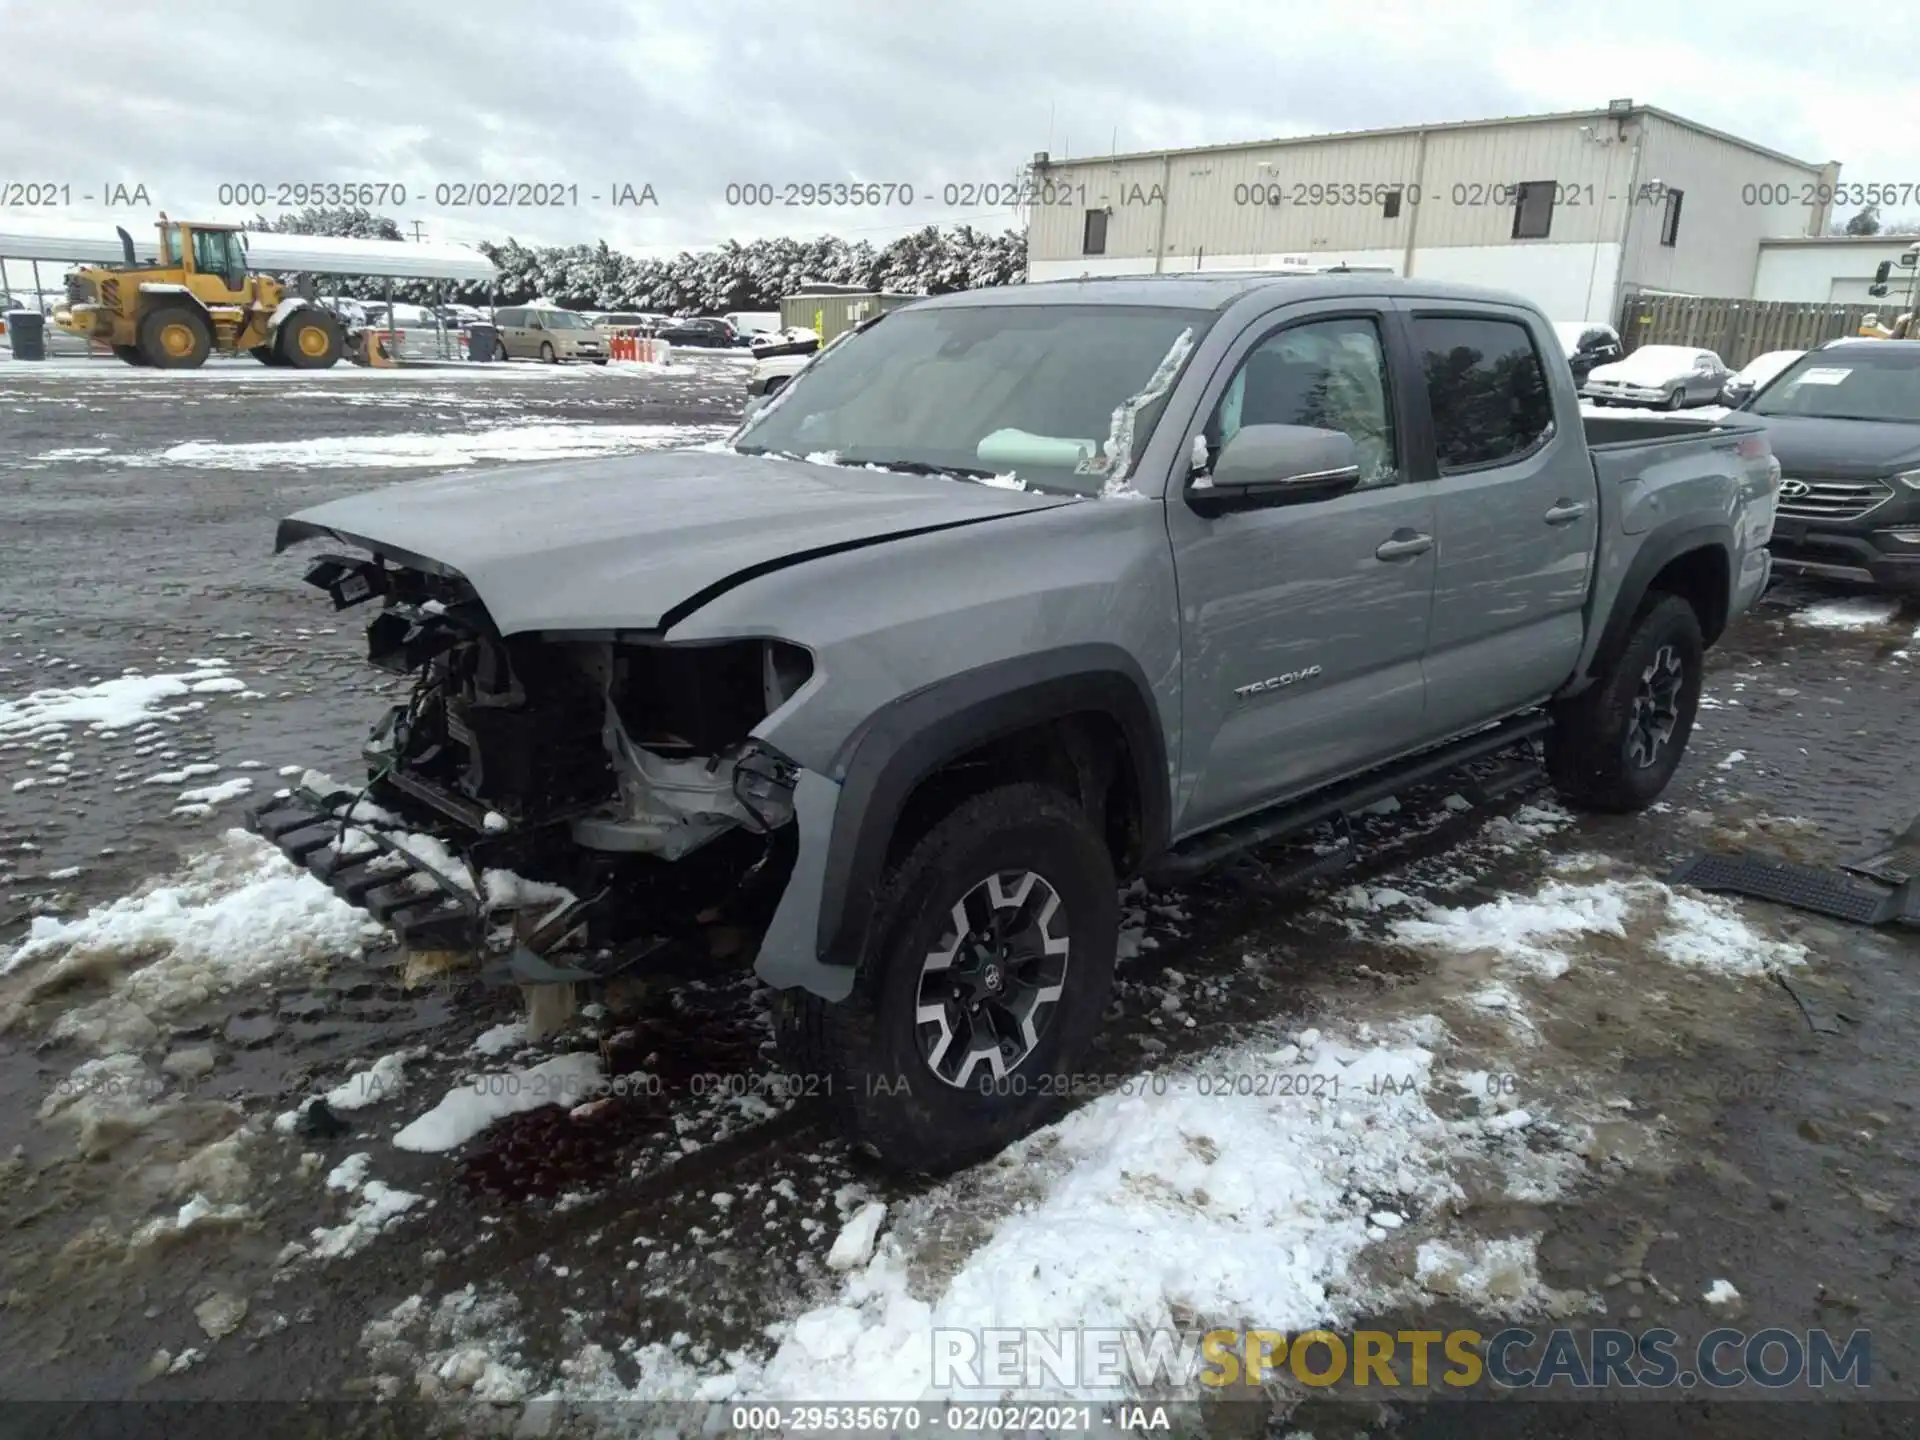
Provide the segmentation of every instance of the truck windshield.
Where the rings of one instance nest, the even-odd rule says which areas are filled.
[[[1920,424],[1920,341],[1884,340],[1807,353],[1761,393],[1749,408],[1753,414]]]
[[[736,435],[735,446],[744,453],[773,453],[976,479],[1010,478],[1035,488],[1093,495],[1120,480],[1145,446],[1171,387],[1214,312],[1154,307],[1053,304],[993,305],[901,310],[826,351]]]

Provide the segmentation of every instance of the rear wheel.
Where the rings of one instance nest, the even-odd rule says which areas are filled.
[[[289,315],[281,324],[275,345],[281,363],[298,368],[327,368],[338,362],[344,350],[344,342],[339,329],[324,312],[303,310]]]
[[[1568,802],[1590,809],[1619,813],[1642,810],[1663,792],[1681,760],[1696,716],[1704,674],[1704,643],[1698,615],[1687,599],[1655,591],[1644,603],[1615,662],[1586,690],[1557,706],[1547,744],[1547,768],[1557,790]]]
[[[872,940],[849,999],[836,1005],[799,991],[782,992],[774,1011],[785,1061],[821,1082],[850,1137],[899,1169],[941,1172],[985,1158],[1047,1120],[1073,1088],[1065,1082],[1083,1058],[1110,992],[1120,918],[1111,858],[1097,830],[1073,801],[1049,787],[1018,783],[964,801],[939,822],[890,871],[876,903]]]
[[[142,319],[139,329],[140,352],[147,363],[160,368],[197,368],[204,364],[211,348],[212,334],[205,315],[181,303],[157,306]]]

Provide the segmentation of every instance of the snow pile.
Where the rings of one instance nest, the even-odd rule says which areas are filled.
[[[392,1143],[399,1148],[419,1152],[441,1152],[459,1147],[497,1119],[552,1104],[579,1105],[599,1094],[600,1060],[596,1053],[583,1051],[559,1055],[525,1069],[479,1074],[446,1093],[438,1104],[394,1135]]]
[[[39,994],[85,976],[127,970],[111,998],[87,1010],[113,1005],[158,1013],[206,999],[212,993],[251,980],[291,963],[348,957],[358,954],[370,922],[310,875],[294,867],[268,842],[236,828],[225,833],[218,848],[192,860],[182,875],[92,910],[75,920],[36,916],[26,939],[0,961],[0,975],[33,961],[54,961],[35,983]],[[78,1010],[62,1019],[77,1024]]]
[[[147,675],[133,673],[75,688],[39,690],[17,701],[0,701],[0,737],[10,738],[52,726],[85,725],[94,732],[118,730],[170,713],[161,708],[161,702],[198,693],[218,693],[245,689],[244,683],[228,674],[225,660],[189,660],[190,669],[174,673]]]
[[[1816,603],[1793,612],[1791,619],[1796,624],[1819,628],[1856,630],[1878,627],[1890,623],[1899,609],[1899,600],[1873,597],[1849,597]]]
[[[1425,1292],[1461,1301],[1482,1313],[1515,1314],[1546,1303],[1549,1295],[1539,1276],[1535,1239],[1529,1236],[1488,1239],[1471,1238],[1458,1245],[1437,1239],[1423,1242],[1416,1251],[1416,1277]]]
[[[1462,954],[1491,953],[1508,963],[1551,980],[1565,973],[1580,955],[1579,940],[1595,934],[1619,938],[1646,932],[1651,954],[1686,967],[1742,977],[1804,962],[1806,950],[1797,944],[1765,937],[1728,899],[1684,893],[1651,878],[1601,879],[1579,884],[1550,879],[1529,897],[1506,897],[1473,907],[1451,908],[1416,900],[1398,891],[1351,891],[1341,898],[1348,909],[1376,911],[1400,905],[1418,906],[1423,918],[1394,920],[1388,932],[1391,939],[1413,947]]]
[[[523,1399],[532,1387],[532,1376],[519,1364],[518,1339],[512,1322],[518,1304],[510,1295],[480,1294],[472,1284],[444,1296],[431,1310],[417,1293],[363,1327],[361,1341],[375,1364],[385,1372],[412,1369],[414,1386],[400,1391],[402,1398],[446,1401],[468,1399],[486,1404],[504,1404]]]
[[[325,1102],[332,1111],[342,1113],[357,1111],[381,1103],[402,1093],[407,1085],[404,1068],[406,1064],[426,1058],[427,1047],[415,1047],[380,1057],[367,1070],[356,1072],[340,1085],[325,1093]]]
[[[1392,939],[1409,946],[1468,953],[1493,950],[1509,961],[1548,978],[1557,978],[1574,963],[1567,943],[1597,932],[1623,937],[1632,897],[1622,884],[1576,885],[1551,880],[1530,898],[1507,897],[1467,909],[1430,908],[1427,919],[1394,921],[1389,932]]]
[[[1370,1303],[1355,1266],[1360,1255],[1406,1219],[1459,1196],[1452,1169],[1463,1157],[1508,1143],[1511,1125],[1499,1118],[1444,1122],[1426,1104],[1440,1022],[1425,1017],[1404,1024],[1389,1041],[1337,1042],[1308,1030],[1293,1045],[1251,1047],[1218,1055],[1192,1074],[1147,1077],[1132,1093],[1106,1095],[1014,1148],[998,1162],[925,1197],[884,1237],[872,1261],[851,1276],[841,1297],[792,1321],[776,1354],[763,1365],[735,1367],[731,1392],[715,1377],[701,1397],[918,1399],[928,1391],[935,1328],[1183,1328],[1250,1323],[1290,1331],[1348,1321]],[[954,1265],[940,1216],[1006,1211],[983,1242]],[[857,1213],[841,1237],[848,1250],[863,1249],[878,1218],[871,1207]],[[685,1378],[669,1365],[660,1376],[643,1375],[640,1398],[666,1398]],[[1245,1094],[1231,1081],[1242,1074],[1274,1081]],[[921,1269],[940,1275],[923,1299]],[[925,1238],[911,1234],[914,1218],[930,1221]]]
[[[423,1196],[394,1188],[368,1176],[372,1156],[360,1151],[338,1164],[326,1179],[327,1189],[344,1192],[358,1201],[343,1224],[333,1228],[317,1227],[311,1233],[311,1248],[305,1251],[315,1259],[334,1259],[357,1254],[422,1200]]]
[[[551,460],[677,448],[725,435],[733,427],[720,425],[531,423],[449,433],[412,433],[317,437],[303,440],[243,442],[189,441],[161,450],[114,457],[114,463],[135,467],[165,466],[207,469],[254,470],[281,468],[322,469],[371,467],[452,469],[486,461]]]

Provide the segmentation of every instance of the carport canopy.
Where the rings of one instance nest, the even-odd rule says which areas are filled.
[[[251,269],[262,271],[473,282],[491,285],[500,277],[496,266],[477,248],[452,243],[374,240],[268,232],[243,231]],[[117,227],[106,221],[75,222],[43,217],[0,219],[0,260],[104,264],[124,263],[125,254],[118,229],[125,228],[139,260],[152,264],[158,257],[157,220]]]

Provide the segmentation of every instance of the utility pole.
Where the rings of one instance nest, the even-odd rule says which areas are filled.
[[[422,227],[422,222],[417,219],[411,222],[413,230],[413,241],[418,242],[423,240]]]

